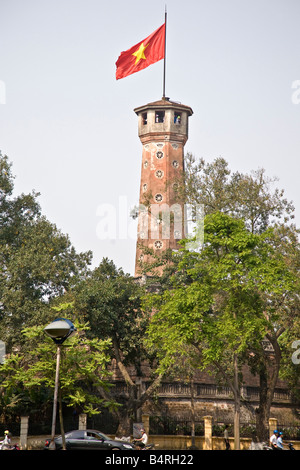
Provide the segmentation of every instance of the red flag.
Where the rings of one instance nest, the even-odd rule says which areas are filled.
[[[117,70],[116,71],[116,78],[117,80],[139,71],[164,58],[165,50],[165,23],[145,39],[126,51],[122,51],[116,63]]]

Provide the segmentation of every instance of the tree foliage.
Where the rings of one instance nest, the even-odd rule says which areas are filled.
[[[142,338],[147,324],[148,318],[141,309],[141,297],[144,292],[143,288],[136,283],[132,277],[116,267],[112,261],[104,258],[98,267],[93,270],[87,278],[78,284],[74,290],[75,302],[74,306],[79,315],[86,321],[88,321],[90,326],[90,336],[101,338],[111,338],[114,348],[112,351],[113,357],[116,358],[115,350],[122,351],[122,356],[125,364],[135,364],[138,369],[145,356],[145,352],[143,348]]]
[[[107,259],[103,259],[100,265],[92,271],[89,277],[78,285],[74,290],[74,303],[76,314],[91,325],[90,333],[91,337],[110,339],[112,344],[110,355],[119,375],[126,383],[127,391],[123,397],[122,406],[116,411],[119,422],[118,435],[129,435],[131,431],[131,421],[146,400],[150,398],[153,391],[160,381],[160,376],[151,383],[146,390],[141,390],[134,377],[144,378],[151,382],[150,369],[152,358],[148,353],[144,345],[144,337],[149,320],[149,316],[141,307],[142,297],[145,293],[144,287],[140,286],[134,278],[124,273],[122,269],[117,269],[113,262]]]
[[[55,380],[56,358],[56,347],[52,340],[43,332],[44,326],[28,327],[22,331],[28,347],[20,352],[10,354],[0,369],[1,387],[2,391],[7,398],[11,412],[32,413],[39,404],[41,411],[46,409],[53,400],[53,392]],[[71,338],[62,346],[62,358],[60,368],[60,388],[62,399],[66,405],[91,415],[99,413],[103,407],[117,407],[115,400],[104,400],[97,392],[99,388],[108,389],[110,376],[108,369],[110,340],[87,339],[85,332],[89,329],[88,325],[77,324],[77,334]]]
[[[217,380],[222,380],[232,390],[239,408],[240,400],[240,387],[243,382],[242,367],[246,363],[255,374],[261,374],[263,370],[266,375],[266,399],[258,411],[262,413],[266,422],[279,372],[281,353],[279,342],[280,335],[291,322],[290,308],[299,291],[298,273],[291,266],[283,251],[278,249],[278,234],[276,228],[271,228],[261,233],[254,233],[247,228],[243,220],[231,217],[223,212],[217,212],[206,215],[204,222],[204,243],[199,252],[193,252],[184,248],[177,256],[176,271],[173,275],[167,289],[150,297],[150,307],[156,309],[148,331],[148,342],[157,352],[160,361],[159,370],[164,373],[174,366],[182,355],[188,354],[189,359],[193,361],[195,368],[212,372]],[[274,349],[272,357],[265,355],[264,340],[268,340]]]
[[[21,330],[26,327],[43,324],[50,317],[49,302],[55,297],[69,290],[80,277],[84,275],[91,260],[91,252],[77,254],[67,235],[63,234],[41,214],[41,210],[37,200],[39,194],[33,193],[25,195],[13,196],[14,187],[10,164],[7,157],[0,156],[0,310],[0,337],[6,344],[7,351],[11,351],[13,345],[17,346],[22,339]]]
[[[293,288],[295,279],[292,273],[288,270],[283,258],[272,247],[273,231],[269,230],[263,234],[253,234],[247,230],[242,220],[237,220],[219,212],[205,217],[205,226],[204,245],[200,253],[183,250],[177,269],[177,273],[173,276],[171,289],[167,289],[163,294],[155,294],[151,297],[154,307],[158,310],[151,321],[149,332],[153,345],[159,345],[160,366],[167,371],[170,361],[176,361],[176,356],[180,354],[181,346],[187,343],[195,346],[197,350],[201,344],[201,368],[205,368],[214,361],[221,363],[226,349],[240,353],[249,349],[250,345],[259,344],[269,328],[274,328],[280,314],[273,308],[272,297],[287,295]]]
[[[211,162],[207,162],[202,158],[198,160],[190,153],[185,156],[185,170],[178,179],[178,192],[185,202],[191,205],[200,204],[204,205],[205,214],[221,211],[236,218],[240,218],[244,220],[247,228],[252,232],[262,233],[270,226],[280,222],[286,223],[294,219],[294,205],[286,199],[282,189],[274,188],[274,184],[279,180],[275,177],[271,178],[266,175],[266,171],[261,168],[248,174],[237,172],[232,172],[229,168],[228,162],[222,158],[217,158]]]

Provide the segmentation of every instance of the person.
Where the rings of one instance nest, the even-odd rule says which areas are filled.
[[[252,438],[251,443],[249,447],[249,450],[263,450],[263,443],[258,441],[258,440],[257,436],[255,432],[252,433]]]
[[[225,425],[224,435],[225,447],[226,445],[226,450],[230,450],[229,436],[228,431],[229,426],[227,425]]]
[[[146,446],[148,441],[148,437],[144,429],[141,429],[141,431],[142,437],[138,439],[135,439],[135,441],[139,441],[137,445],[137,446],[142,448]]]
[[[288,445],[288,444],[283,443],[283,433],[281,432],[279,432],[279,435],[277,439],[277,446],[279,450],[284,450],[284,446],[290,447]]]
[[[278,450],[277,440],[278,438],[278,430],[274,430],[274,431],[271,437],[270,436],[270,440],[271,448],[274,450]]]
[[[4,433],[4,439],[1,443],[1,448],[2,450],[9,449],[11,444],[11,440],[10,437],[11,435],[9,431],[7,429]]]

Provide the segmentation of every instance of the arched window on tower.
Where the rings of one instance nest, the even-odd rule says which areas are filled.
[[[143,125],[147,125],[147,112],[146,112],[142,114],[142,123]]]
[[[164,121],[165,116],[165,112],[163,111],[156,111],[155,114],[155,123],[163,123]]]
[[[181,125],[181,113],[176,111],[174,113],[174,123],[179,125],[180,123]]]

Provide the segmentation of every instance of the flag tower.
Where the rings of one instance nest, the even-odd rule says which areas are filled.
[[[184,205],[182,201],[178,200],[176,189],[176,179],[184,172],[184,146],[188,138],[188,119],[193,113],[191,108],[177,102],[173,102],[165,96],[166,68],[166,41],[167,13],[165,10],[165,22],[149,36],[127,50],[121,53],[116,63],[116,80],[120,79],[142,70],[152,64],[163,59],[163,99],[139,107],[134,110],[138,117],[138,129],[139,137],[143,146],[138,219],[138,233],[135,268],[135,277],[141,276],[141,265],[151,262],[151,256],[148,252],[152,250],[158,253],[169,249],[174,250],[178,249],[178,241],[186,236]]]
[[[139,107],[134,110],[138,117],[138,132],[142,145],[142,159],[139,204],[137,248],[136,249],[135,277],[141,277],[141,265],[151,262],[151,255],[146,252],[153,251],[158,254],[167,249],[175,250],[179,248],[178,241],[186,235],[185,229],[184,204],[178,198],[176,188],[176,180],[184,170],[184,146],[188,138],[188,119],[194,113],[190,107],[171,101],[166,98]]]

